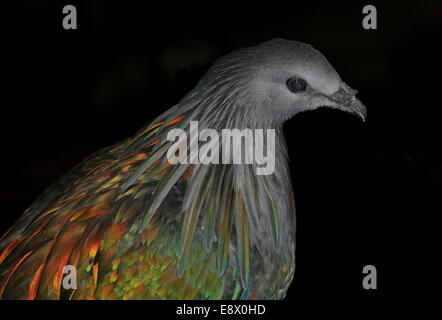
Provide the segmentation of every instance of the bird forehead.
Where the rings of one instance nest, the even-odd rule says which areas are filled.
[[[326,95],[331,95],[338,91],[341,83],[341,79],[333,67],[326,60],[324,61],[305,61],[300,63],[296,63],[293,71],[295,76],[299,76],[305,79],[311,87],[317,91],[322,93]]]
[[[313,89],[327,95],[335,93],[339,88],[341,80],[337,72],[324,56],[317,50],[311,46],[300,42],[277,39],[263,44],[263,47],[266,47],[266,53],[268,60],[271,73],[275,76],[281,75],[287,77],[297,76],[306,80]]]

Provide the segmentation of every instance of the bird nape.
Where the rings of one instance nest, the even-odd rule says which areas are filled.
[[[0,240],[0,298],[5,299],[283,299],[292,280],[295,268],[295,207],[282,130],[285,121],[300,112],[326,106],[349,112],[365,119],[366,111],[353,90],[346,85],[322,54],[309,45],[299,42],[275,39],[256,46],[235,51],[217,60],[195,87],[178,104],[162,114],[133,137],[93,154],[51,186],[32,204]],[[190,121],[197,121],[201,129],[209,128],[217,132],[228,129],[275,130],[275,171],[267,175],[255,174],[256,163],[200,163],[196,161],[171,163],[167,155],[174,143],[167,138],[172,129],[179,129],[188,132]],[[190,153],[208,142],[190,141]]]

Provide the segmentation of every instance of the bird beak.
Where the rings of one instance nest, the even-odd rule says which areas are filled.
[[[357,90],[354,90],[344,83],[342,83],[339,90],[329,98],[335,103],[333,107],[338,109],[344,111],[348,112],[361,118],[365,122],[367,116],[367,112],[365,107],[360,100],[356,98]]]

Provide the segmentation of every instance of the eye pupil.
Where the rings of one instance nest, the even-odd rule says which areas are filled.
[[[303,79],[299,78],[291,78],[287,81],[287,85],[290,91],[297,93],[305,90],[306,86],[306,82]]]

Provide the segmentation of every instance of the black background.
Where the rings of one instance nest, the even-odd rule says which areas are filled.
[[[148,121],[174,104],[193,87],[214,59],[237,48],[256,44],[277,37],[310,43],[324,54],[345,81],[359,92],[358,96],[368,109],[367,123],[341,112],[322,109],[298,115],[287,123],[285,129],[297,206],[297,271],[285,300],[272,308],[273,312],[285,312],[290,318],[300,312],[328,311],[327,305],[339,310],[355,310],[355,315],[387,306],[395,306],[394,311],[405,310],[422,301],[429,303],[440,296],[430,291],[438,286],[440,271],[436,259],[440,254],[440,226],[434,221],[440,213],[440,198],[442,187],[442,157],[440,149],[440,99],[441,55],[437,45],[441,41],[442,2],[364,1],[321,3],[308,1],[231,3],[218,1],[202,3],[79,1],[23,1],[17,4],[7,1],[1,4],[1,120],[0,134],[2,141],[0,202],[2,206],[0,229],[2,234],[47,186],[90,153],[132,135]],[[378,290],[367,291],[362,288],[362,267],[369,264],[376,266],[378,273]],[[78,11],[78,30],[62,29],[62,7],[67,4],[75,4]],[[373,3],[378,9],[378,30],[362,29],[362,7]],[[137,311],[145,305],[132,304]],[[173,314],[173,307],[166,312]]]

